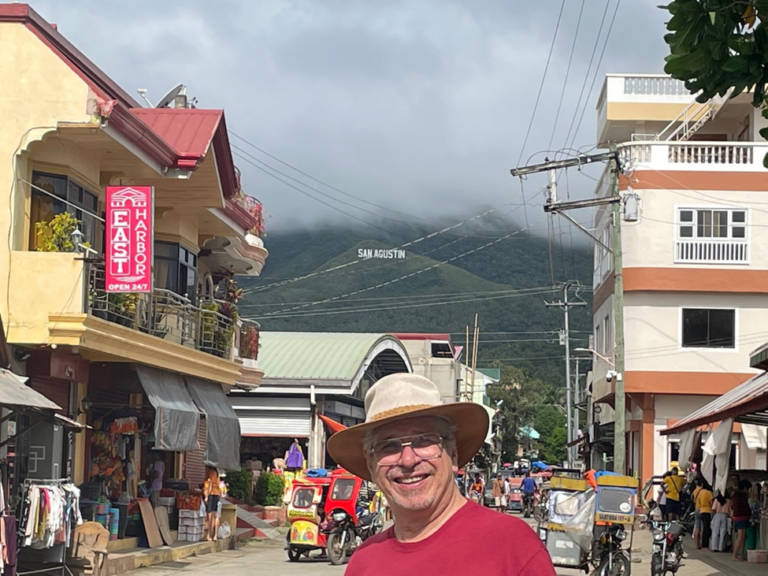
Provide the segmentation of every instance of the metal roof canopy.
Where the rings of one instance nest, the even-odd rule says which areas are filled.
[[[16,408],[32,408],[40,410],[60,410],[62,408],[35,390],[25,385],[27,378],[19,376],[5,369],[0,369],[0,405]]]
[[[673,426],[661,431],[662,436],[677,433],[732,418],[737,422],[762,426],[768,426],[768,371],[755,376],[691,414]]]
[[[267,392],[272,385],[278,387],[293,386],[309,389],[309,385],[315,385],[327,393],[331,393],[325,387],[334,387],[334,393],[347,393],[355,388],[367,370],[380,355],[388,370],[411,372],[412,368],[408,354],[402,344],[396,337],[387,334],[351,333],[265,332],[261,332],[262,348],[259,359],[259,366],[265,373],[259,392]]]

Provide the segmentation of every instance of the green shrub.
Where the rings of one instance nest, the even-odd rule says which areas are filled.
[[[227,472],[225,479],[229,496],[242,502],[249,503],[253,501],[253,479],[251,471],[244,469],[238,472]]]
[[[285,486],[283,476],[271,473],[262,472],[258,478],[255,491],[256,502],[264,506],[277,506],[281,504]]]

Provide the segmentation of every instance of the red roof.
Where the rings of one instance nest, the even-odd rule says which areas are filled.
[[[449,333],[397,333],[393,336],[401,340],[430,340],[446,342],[450,342],[451,338]]]
[[[213,139],[215,133],[223,116],[223,111],[218,110],[149,108],[132,108],[131,113],[138,117],[174,148],[180,158],[178,166],[194,168],[197,163],[204,158]]]

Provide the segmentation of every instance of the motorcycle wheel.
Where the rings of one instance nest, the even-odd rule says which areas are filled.
[[[292,562],[298,562],[302,553],[301,551],[296,548],[292,547],[289,547],[288,552],[288,557],[291,563]]]
[[[606,555],[601,562],[598,571],[599,576],[630,576],[631,572],[631,567],[629,559],[624,553],[614,553],[612,556]]]
[[[340,565],[344,563],[347,555],[347,551],[350,541],[348,536],[343,546],[342,541],[344,534],[343,532],[334,532],[328,536],[327,543],[327,555],[332,565]]]
[[[653,554],[651,560],[651,576],[664,576],[663,561],[660,554]]]

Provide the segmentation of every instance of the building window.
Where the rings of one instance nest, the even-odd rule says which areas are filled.
[[[156,241],[154,245],[155,253],[155,287],[168,290],[185,297],[195,303],[196,299],[197,277],[197,256],[179,244],[167,242]]]
[[[682,309],[682,347],[703,348],[735,348],[735,310]]]
[[[31,193],[30,228],[30,249],[36,250],[38,246],[38,239],[35,225],[39,222],[49,222],[57,215],[68,212],[80,222],[79,229],[84,235],[84,241],[89,243],[94,250],[100,251],[103,239],[103,229],[102,222],[96,217],[99,213],[98,208],[98,195],[90,191],[67,176],[34,171],[32,175],[32,183],[35,187],[45,190],[48,194],[34,188]]]
[[[747,210],[740,208],[678,208],[677,213],[677,236],[676,261],[682,262],[737,263],[744,263],[748,261],[748,247],[746,230],[747,224]]]
[[[604,349],[603,337],[600,324],[595,327],[595,337],[594,335],[595,343],[595,349],[602,354]]]
[[[610,316],[606,315],[604,319],[604,348],[602,352],[603,354],[608,355],[612,352],[613,348],[613,333]]]

